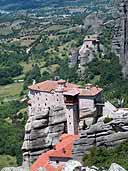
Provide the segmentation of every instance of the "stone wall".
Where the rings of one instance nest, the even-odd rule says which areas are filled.
[[[25,128],[25,133],[24,142],[22,147],[23,153],[23,159],[24,163],[28,163],[31,164],[39,155],[53,147],[58,141],[60,135],[66,131],[66,125],[65,110],[63,106],[55,106],[53,107],[44,109],[43,111],[39,113],[35,113],[34,116],[29,116]]]
[[[97,146],[97,147],[101,146],[110,147],[114,146],[117,144],[122,142],[123,141],[128,139],[128,116],[124,118],[122,118],[116,119],[112,121],[111,122],[106,124],[103,122],[99,122],[94,125],[93,125],[89,128],[85,130],[81,130],[80,133],[80,139],[75,142],[74,147],[73,153],[74,157],[74,159],[81,160],[84,154],[87,154],[93,146]]]

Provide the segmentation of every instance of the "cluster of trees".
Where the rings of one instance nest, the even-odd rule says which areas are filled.
[[[44,70],[41,74],[41,70],[40,68],[36,63],[33,67],[31,71],[27,72],[25,77],[24,84],[24,90],[26,90],[27,89],[29,85],[31,85],[34,80],[37,82],[45,81],[46,80],[51,79],[55,79],[56,76],[59,76],[59,78],[70,81],[71,82],[77,83],[78,79],[77,68],[78,70],[77,65],[71,68],[68,65],[68,59],[62,59],[56,58],[56,59],[54,58],[59,67],[54,71],[56,72],[49,72],[48,70]],[[52,63],[54,63],[54,60],[51,60]],[[50,62],[49,60],[49,64],[51,64]],[[46,65],[47,67],[47,64]]]
[[[5,85],[13,82],[13,77],[15,77],[21,75],[23,71],[23,67],[20,64],[21,61],[26,61],[27,63],[28,57],[24,52],[24,51],[19,48],[18,50],[17,47],[13,46],[8,46],[4,45],[2,46],[1,44],[0,57],[0,85]]]
[[[83,161],[85,166],[95,166],[101,168],[108,169],[112,163],[117,163],[119,164],[127,170],[128,170],[128,141],[125,142],[119,145],[114,148],[98,147],[93,147],[89,154],[87,154],[83,157]]]
[[[23,142],[24,132],[24,125],[25,123],[27,118],[25,117],[27,116],[26,113],[16,113],[20,110],[26,107],[26,104],[18,101],[12,101],[10,102],[5,102],[1,104],[0,105],[0,155],[4,154],[7,155],[16,156],[17,161],[18,162],[16,163],[20,165],[22,162],[22,156],[21,147]]]
[[[13,64],[12,62],[12,64],[5,67],[4,65],[4,67],[0,67],[0,79],[1,77],[0,81],[0,85],[5,85],[13,82],[13,77],[14,77],[18,76],[22,74],[23,68],[21,65],[15,63]]]

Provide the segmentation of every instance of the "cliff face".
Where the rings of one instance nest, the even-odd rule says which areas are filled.
[[[126,0],[122,0],[121,3],[120,7],[120,11],[121,27],[121,56],[120,60],[123,67],[123,71],[122,69],[124,77],[124,78],[128,78],[128,1]]]
[[[116,53],[119,57],[120,63],[122,66],[122,72],[125,79],[127,79],[128,77],[128,0],[120,0],[118,4],[117,12],[115,28],[115,33],[113,41],[114,48],[116,51]]]
[[[85,153],[86,154],[87,154],[93,146],[100,146],[111,147],[128,139],[128,115],[127,117],[121,118],[117,118],[112,121],[111,122],[106,124],[103,122],[98,122],[97,124],[93,125],[89,128],[85,130],[81,130],[80,133],[81,131],[80,139],[75,142],[74,146],[73,155],[74,153],[74,158],[78,160],[81,160]]]
[[[39,155],[53,147],[58,141],[59,138],[62,133],[64,133],[66,129],[66,124],[65,111],[63,106],[58,106],[54,107],[49,109],[49,108],[44,109],[44,111],[40,113],[35,113],[34,116],[29,116],[28,120],[25,127],[25,135],[24,142],[22,147],[23,153],[23,160],[24,164],[31,164]]]

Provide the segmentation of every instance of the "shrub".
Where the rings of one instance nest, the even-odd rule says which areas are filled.
[[[108,123],[112,121],[113,119],[109,117],[105,117],[104,122],[104,123]]]
[[[120,165],[126,169],[127,171],[128,167],[128,139],[126,142],[122,143],[121,144],[116,146],[112,148],[100,147],[93,147],[90,152],[91,153],[87,154],[83,157],[83,161],[85,166],[90,166],[95,165],[95,166],[100,168],[105,167],[103,168],[108,169],[112,163],[116,163]]]

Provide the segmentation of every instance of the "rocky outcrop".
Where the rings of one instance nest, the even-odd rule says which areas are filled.
[[[115,20],[116,21],[114,31],[113,45],[113,49],[116,53],[118,57],[119,56],[120,63],[122,66],[122,72],[125,79],[127,79],[128,77],[128,1],[126,0],[118,0],[117,6],[118,4],[117,11],[117,12]]]
[[[105,168],[104,170],[104,166],[101,168],[100,169],[94,166],[88,167],[89,166],[85,167],[82,167],[81,170],[78,171],[107,171]],[[119,165],[115,163],[112,163],[109,169],[108,170],[109,171],[126,171],[124,168]]]
[[[60,106],[55,106],[57,107],[47,108],[43,110],[43,111],[39,113],[35,113],[33,116],[29,116],[28,120],[25,127],[25,134],[23,146],[22,145],[24,163],[30,162],[29,163],[29,164],[35,160],[39,155],[46,151],[50,149],[57,143],[60,136],[61,134],[65,132],[66,127],[66,123],[65,112],[64,107]]]
[[[69,65],[70,67],[75,66],[78,62],[78,60],[79,52],[77,48],[71,48],[69,52]]]
[[[112,163],[108,171],[126,171],[124,168],[119,165],[115,163]]]
[[[74,170],[78,171],[76,170],[81,171],[81,168],[82,166],[80,162],[73,160],[69,160],[65,165],[63,169],[61,170],[64,171],[76,171]]]
[[[73,154],[75,159],[80,160],[83,156],[84,154],[88,153],[93,146],[97,146],[97,147],[101,146],[110,147],[115,146],[115,145],[120,143],[127,139],[128,139],[128,116],[124,118],[115,119],[109,123],[105,124],[104,122],[99,122],[94,125],[93,125],[89,128],[85,130],[81,130],[80,133],[80,139],[75,142],[74,147]]]
[[[29,171],[31,170],[27,167],[23,167],[22,166],[18,167],[6,167],[0,170],[3,171]]]

